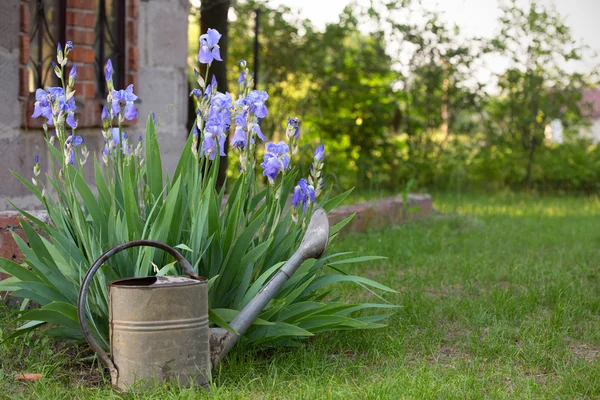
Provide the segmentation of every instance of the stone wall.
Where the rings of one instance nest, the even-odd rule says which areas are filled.
[[[126,34],[127,40],[125,65],[127,69],[126,84],[133,83],[135,92],[139,97],[138,109],[140,120],[124,129],[136,143],[138,136],[143,135],[146,118],[153,111],[158,117],[158,134],[163,156],[163,165],[170,170],[174,169],[186,139],[187,99],[187,42],[188,0],[125,0],[126,4]],[[29,179],[32,175],[35,156],[39,156],[43,176],[49,168],[46,145],[40,121],[31,121],[32,99],[27,89],[27,72],[28,32],[31,28],[31,19],[27,12],[27,0],[3,0],[0,16],[0,150],[0,210],[12,209],[5,197],[26,209],[38,209],[41,205],[11,174],[10,169]],[[104,145],[99,126],[102,100],[94,97],[92,66],[90,62],[94,14],[90,6],[96,1],[78,0],[66,0],[66,39],[74,42],[75,50],[72,54],[78,65],[78,84],[76,97],[81,128],[76,131],[83,136],[90,151],[100,154]],[[91,175],[93,163],[89,159],[86,172]]]

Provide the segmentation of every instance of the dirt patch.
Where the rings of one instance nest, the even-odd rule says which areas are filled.
[[[580,344],[576,345],[571,345],[569,348],[571,352],[575,357],[583,359],[588,362],[595,362],[600,360],[600,346],[592,346],[585,344]]]
[[[465,294],[468,295],[472,294],[467,292],[462,284],[455,284],[453,285],[445,285],[440,288],[434,289],[424,289],[424,293],[437,297],[461,296]]]

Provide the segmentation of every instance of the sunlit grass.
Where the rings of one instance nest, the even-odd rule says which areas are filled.
[[[600,396],[600,207],[598,198],[552,197],[505,193],[494,195],[462,195],[434,194],[434,204],[444,214],[427,220],[345,237],[338,242],[335,250],[388,256],[384,261],[345,266],[346,271],[367,276],[395,288],[398,293],[385,299],[402,307],[389,320],[389,327],[373,331],[327,333],[305,342],[300,348],[272,350],[236,349],[215,376],[211,398],[365,399],[434,398],[596,398]],[[50,352],[50,343],[33,338],[25,345],[0,345],[0,398],[121,398],[106,384],[97,383],[100,376],[96,368],[70,348]],[[207,397],[205,391],[170,389],[163,386],[143,395],[129,395],[124,398],[187,399]],[[335,291],[332,296],[367,299],[372,295],[348,283]],[[39,383],[25,384],[13,380],[15,372],[41,372],[46,375]],[[11,320],[5,309],[3,321]],[[5,333],[11,330],[2,324]]]

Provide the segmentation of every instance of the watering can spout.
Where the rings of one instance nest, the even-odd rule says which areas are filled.
[[[211,362],[213,369],[220,363],[254,321],[282,287],[291,277],[305,260],[313,258],[319,258],[324,252],[327,246],[329,237],[329,223],[326,213],[321,207],[314,211],[303,239],[298,249],[277,272],[271,279],[244,308],[234,319],[230,324],[237,334],[221,328],[212,328],[210,340]]]

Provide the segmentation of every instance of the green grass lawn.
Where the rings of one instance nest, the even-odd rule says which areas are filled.
[[[327,333],[305,342],[300,348],[269,350],[236,350],[215,376],[211,398],[291,398],[395,399],[404,398],[600,398],[600,200],[585,198],[538,198],[531,195],[455,196],[434,195],[435,206],[444,214],[425,220],[363,234],[348,235],[336,243],[336,250],[388,256],[388,260],[362,265],[348,265],[346,270],[373,278],[397,290],[398,294],[386,299],[403,307],[389,320],[389,327],[373,331]],[[32,338],[28,344],[0,345],[0,397],[57,399],[88,398],[120,398],[101,378],[96,367],[75,349]],[[125,398],[188,399],[208,396],[205,392],[159,387],[150,395],[130,395]],[[46,376],[37,383],[24,384],[13,379],[15,372],[41,372]],[[339,296],[364,299],[370,295],[349,284],[338,291]],[[9,320],[7,309],[2,309],[3,321]],[[10,331],[3,322],[4,335]]]

